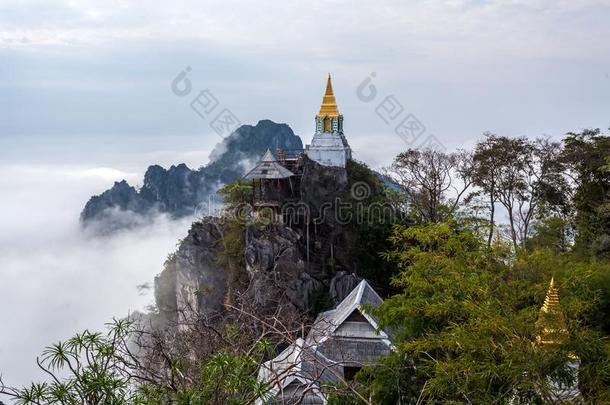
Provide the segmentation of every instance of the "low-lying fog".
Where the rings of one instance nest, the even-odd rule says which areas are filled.
[[[152,287],[154,277],[161,269],[167,254],[176,248],[177,241],[185,235],[191,220],[172,221],[160,216],[152,226],[103,238],[87,236],[80,229],[78,219],[80,212],[88,198],[111,186],[113,181],[124,178],[132,184],[141,183],[142,173],[126,173],[114,169],[56,165],[34,166],[0,165],[0,319],[0,373],[8,385],[22,385],[43,377],[36,366],[35,359],[45,346],[66,338],[83,329],[103,330],[104,324],[114,316],[123,317],[131,311],[143,309],[154,301],[152,288],[142,288],[144,284]]]

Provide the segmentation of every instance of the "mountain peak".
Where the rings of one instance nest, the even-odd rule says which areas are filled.
[[[103,223],[101,227],[103,231],[112,231],[117,227],[124,227],[124,222],[118,222],[108,218],[118,211],[124,211],[142,216],[149,216],[156,212],[164,212],[176,217],[180,217],[194,214],[201,203],[208,201],[208,196],[213,195],[220,186],[240,178],[248,168],[248,162],[257,161],[267,149],[301,150],[303,145],[301,140],[287,124],[281,124],[265,119],[257,122],[256,126],[242,125],[216,145],[209,158],[209,163],[198,170],[192,170],[183,163],[172,165],[168,170],[155,164],[148,167],[145,174],[142,188],[138,191],[124,180],[116,183],[113,187],[99,195],[92,197],[87,203],[81,215],[81,220],[84,225],[94,222],[106,222],[111,229],[105,229]],[[138,218],[138,224],[143,222]]]

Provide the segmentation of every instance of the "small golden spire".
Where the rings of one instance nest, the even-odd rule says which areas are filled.
[[[541,309],[544,312],[548,312],[552,311],[559,306],[559,294],[557,289],[554,285],[554,277],[552,277],[550,281],[549,288],[546,295],[545,300]]]
[[[554,344],[564,342],[568,332],[565,324],[565,320],[560,306],[558,289],[554,286],[554,277],[552,277],[549,286],[543,305],[540,311],[537,323],[540,331],[536,339],[537,343],[542,345],[549,344]]]
[[[326,88],[325,95],[330,95],[330,96],[334,95],[332,85],[331,75],[329,71],[328,75]]]
[[[321,117],[327,116],[330,117],[336,117],[340,115],[336,102],[332,86],[331,76],[329,72],[326,87],[326,89],[320,109],[318,116]]]

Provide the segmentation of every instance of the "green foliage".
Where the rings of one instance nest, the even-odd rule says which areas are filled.
[[[224,217],[222,220],[224,231],[222,239],[222,245],[220,248],[218,258],[219,263],[228,269],[236,269],[245,265],[244,253],[245,249],[245,236],[246,224],[237,218],[233,217]]]
[[[141,337],[141,331],[136,328],[133,322],[126,320],[115,320],[106,334],[86,331],[69,339],[46,348],[38,364],[49,378],[47,382],[32,384],[28,387],[12,389],[0,386],[0,393],[7,395],[18,405],[42,404],[73,405],[117,405],[174,404],[179,405],[202,404],[249,404],[266,392],[268,387],[256,379],[258,367],[272,352],[272,346],[265,338],[244,345],[245,338],[238,327],[229,324],[222,332],[222,338],[228,344],[225,349],[199,360],[197,381],[188,380],[182,375],[185,359],[182,354],[162,350],[165,365],[149,364],[144,360],[149,353],[137,351],[143,348],[136,346],[134,338]]]
[[[530,251],[537,248],[549,249],[559,253],[569,251],[573,240],[573,234],[570,223],[564,218],[559,216],[549,216],[533,224],[533,232],[526,242],[526,246]]]
[[[224,185],[219,191],[223,198],[229,214],[221,218],[221,223],[223,227],[222,245],[220,249],[218,260],[221,265],[228,270],[232,279],[234,279],[238,276],[239,270],[245,266],[244,252],[245,248],[245,232],[248,220],[249,208],[249,204],[252,193],[252,187],[249,182],[238,181]]]
[[[131,375],[126,371],[130,360],[124,354],[127,347],[127,338],[133,330],[132,323],[126,320],[114,320],[106,334],[95,332],[85,331],[65,341],[49,346],[44,350],[41,358],[37,359],[39,367],[51,378],[45,383],[32,383],[31,386],[6,392],[18,405],[33,404],[106,404],[111,405],[130,404],[134,397]]]
[[[610,257],[610,172],[607,168],[607,160],[610,155],[610,137],[603,135],[599,129],[585,130],[580,133],[569,133],[564,142],[563,160],[573,173],[576,188],[573,198],[573,204],[576,211],[575,224],[577,233],[575,250],[586,257],[592,254],[601,257]]]
[[[249,203],[251,199],[252,191],[252,184],[247,181],[236,181],[231,183],[225,184],[218,192],[223,198],[223,200],[228,210],[232,210],[238,208],[240,205]]]
[[[460,230],[452,223],[410,227],[396,226],[390,240],[392,249],[383,254],[386,259],[395,263],[400,270],[391,283],[402,292],[388,299],[375,312],[384,327],[392,329],[397,351],[381,365],[360,373],[359,377],[369,381],[362,385],[362,396],[374,398],[375,403],[415,402],[472,403],[507,403],[512,398],[528,401],[543,400],[549,388],[548,376],[557,381],[569,382],[572,378],[566,366],[570,353],[577,353],[582,362],[582,389],[592,398],[607,398],[608,351],[599,329],[605,327],[597,316],[604,313],[604,288],[592,286],[591,281],[608,273],[608,265],[576,263],[547,250],[537,250],[530,254],[522,254],[514,262],[508,261],[501,246],[497,249],[488,249],[484,242],[470,232]],[[538,332],[536,320],[552,274],[560,282],[566,316],[570,321],[571,338],[567,344],[541,349],[532,344]]]
[[[255,399],[265,394],[268,389],[266,385],[258,381],[256,377],[258,368],[264,357],[270,353],[270,343],[263,339],[258,341],[248,353],[237,353],[229,347],[224,351],[219,352],[202,362],[197,383],[184,390],[175,391],[166,386],[151,384],[146,384],[139,387],[135,403],[142,404],[163,404],[170,403],[178,405],[205,404],[226,404],[237,405],[253,403]]]
[[[389,355],[381,365],[370,366],[366,366],[361,370],[357,374],[354,381],[350,383],[354,389],[358,390],[363,398],[371,398],[374,404],[395,404],[400,402],[396,392],[401,392],[401,398],[416,398],[419,394],[419,385],[415,380],[412,364],[404,359],[397,351]],[[327,392],[329,405],[362,405],[367,404],[359,398],[357,398],[344,382],[332,387],[328,387]]]
[[[347,225],[350,229],[346,234],[354,238],[347,243],[350,248],[349,256],[353,259],[355,272],[370,281],[381,294],[385,295],[392,291],[389,282],[391,276],[395,271],[394,264],[380,259],[379,253],[385,249],[387,239],[391,234],[393,224],[404,221],[404,214],[401,210],[403,202],[401,195],[386,186],[374,172],[364,164],[352,160],[347,163],[348,180],[351,193],[343,197],[341,201],[352,207],[352,221]],[[355,196],[357,187],[363,187],[364,192],[362,196]]]

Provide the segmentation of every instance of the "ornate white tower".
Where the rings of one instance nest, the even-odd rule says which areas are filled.
[[[339,112],[333,91],[330,73],[327,80],[326,89],[320,109],[319,113],[315,116],[316,127],[316,131],[312,140],[311,144],[306,147],[306,153],[308,157],[322,165],[328,166],[345,167],[348,160],[351,160],[351,149],[343,133],[343,117]]]

